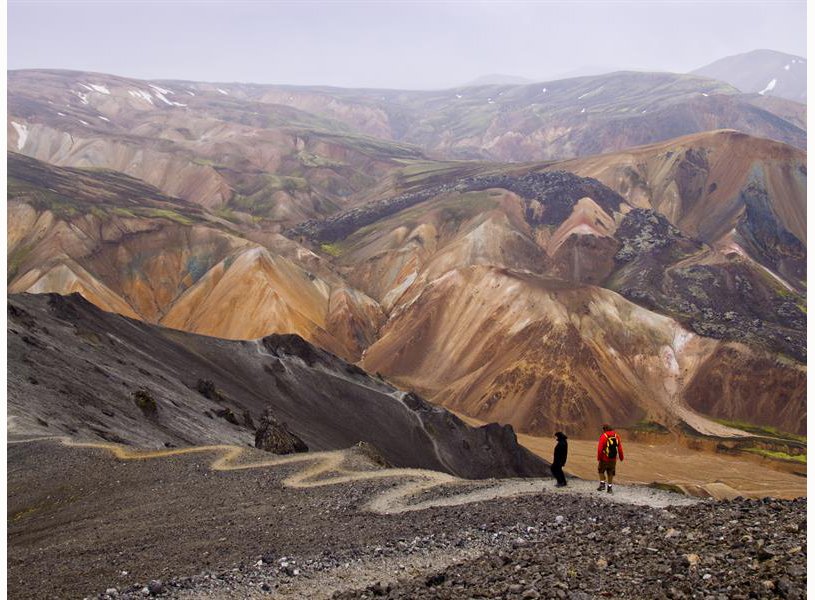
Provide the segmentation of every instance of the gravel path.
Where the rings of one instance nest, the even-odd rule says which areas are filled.
[[[512,480],[466,482],[428,471],[376,469],[363,455],[349,451],[285,458],[231,446],[147,452],[95,444],[83,447],[42,440],[9,444],[9,597],[142,597],[151,593],[180,598],[267,597],[330,597],[334,592],[351,596],[389,594],[395,597],[461,597],[460,584],[488,595],[511,597],[519,584],[528,597],[562,597],[558,591],[597,596],[596,579],[612,571],[619,580],[614,597],[632,597],[646,583],[657,598],[668,592],[648,574],[694,553],[703,557],[734,554],[740,562],[696,563],[700,579],[709,571],[714,582],[765,593],[771,584],[792,594],[805,583],[805,573],[794,570],[805,558],[805,501],[714,503],[641,487],[619,486],[613,496],[596,492],[594,483],[571,480],[568,489],[554,489],[551,482]],[[563,557],[566,576],[544,557],[551,553]],[[694,578],[685,579],[674,582],[677,590]],[[733,532],[718,529],[734,520]]]
[[[344,467],[352,457],[349,450],[297,454],[282,456],[263,454],[260,460],[256,458],[258,453],[235,445],[214,445],[162,450],[140,450],[116,444],[77,441],[64,437],[35,437],[37,438],[12,440],[8,443],[20,443],[50,441],[74,448],[107,450],[120,460],[150,460],[197,454],[211,455],[210,468],[215,471],[241,471],[255,469],[267,469],[284,466],[299,466],[300,469],[281,481],[284,487],[303,489],[344,484],[361,481],[395,479],[392,488],[374,495],[363,509],[382,514],[394,514],[425,510],[435,507],[461,505],[528,494],[554,493],[596,495],[596,482],[573,479],[567,489],[552,488],[552,479],[508,479],[484,480],[472,491],[473,482],[443,473],[420,469],[373,469],[371,464],[360,470],[350,470]],[[676,494],[642,486],[617,486],[617,494],[603,495],[604,501],[655,507],[693,504],[697,500]],[[419,501],[414,500],[415,496],[441,488],[449,493],[431,494]]]

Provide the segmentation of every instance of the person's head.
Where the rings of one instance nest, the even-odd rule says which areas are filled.
[[[605,432],[613,430],[612,429],[612,427],[608,424],[603,424],[602,426],[602,430]]]
[[[567,437],[563,432],[559,431],[555,433],[555,438],[559,440],[563,440],[567,439]]]

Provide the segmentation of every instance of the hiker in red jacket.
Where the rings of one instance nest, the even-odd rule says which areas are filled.
[[[616,473],[616,464],[618,457],[620,461],[624,460],[623,450],[620,437],[608,424],[602,425],[603,433],[600,437],[597,450],[598,470],[600,477],[600,483],[597,489],[602,492],[605,489],[607,493],[612,494],[612,486],[613,478]]]

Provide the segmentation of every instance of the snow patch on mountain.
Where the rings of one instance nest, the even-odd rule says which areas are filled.
[[[82,103],[86,105],[90,103],[89,102],[87,98],[87,94],[77,91],[73,91],[73,89],[71,93],[72,93],[77,96]]]
[[[17,144],[17,149],[21,150],[24,146],[28,136],[28,131],[26,125],[22,124],[12,121],[11,123],[13,127],[17,133],[18,137]]]
[[[153,94],[157,98],[169,106],[173,106],[184,107],[188,105],[169,100],[164,94],[168,92],[174,93],[168,90],[160,91],[163,88],[159,88],[156,86],[150,85],[154,90]]]
[[[136,98],[140,98],[147,101],[152,105],[154,105],[153,99],[150,93],[146,91],[140,90],[128,90],[130,95]]]
[[[777,83],[777,79],[773,78],[767,85],[764,89],[759,92],[757,92],[761,95],[763,95],[768,92],[774,89]]]
[[[173,90],[166,89],[153,84],[149,84],[149,88],[150,87],[157,92],[164,95],[169,94],[174,94]]]

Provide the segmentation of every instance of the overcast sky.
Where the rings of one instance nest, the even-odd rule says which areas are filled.
[[[8,6],[8,68],[58,68],[94,71],[147,79],[183,79],[204,81],[334,85],[347,87],[442,88],[464,83],[486,74],[499,73],[544,80],[567,74],[579,74],[588,67],[686,72],[728,55],[765,47],[806,57],[806,1],[666,1],[662,0],[614,2],[316,2],[84,1],[9,1]]]

